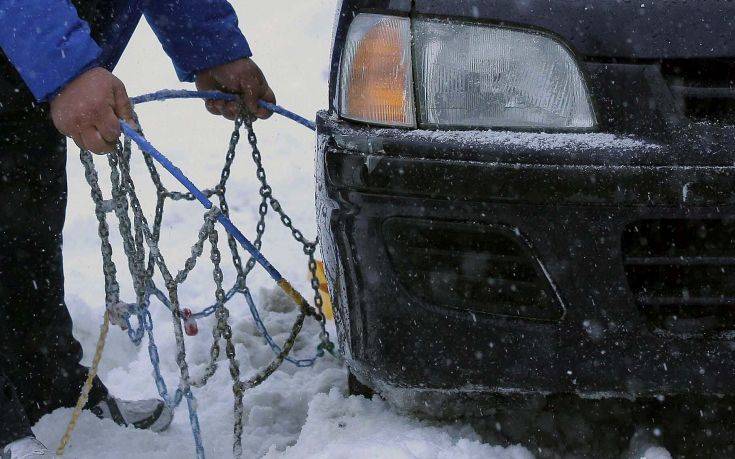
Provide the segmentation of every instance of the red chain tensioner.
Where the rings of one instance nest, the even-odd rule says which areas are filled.
[[[192,317],[192,313],[191,309],[187,308],[183,308],[182,313],[184,321],[184,327],[185,333],[189,336],[196,336],[198,333],[198,325],[195,318]]]

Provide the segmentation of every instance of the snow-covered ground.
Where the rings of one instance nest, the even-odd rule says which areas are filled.
[[[398,414],[381,402],[346,396],[346,370],[332,358],[324,358],[311,368],[298,369],[287,363],[263,385],[247,393],[244,441],[245,457],[458,458],[464,457],[525,458],[532,455],[521,447],[502,448],[482,443],[469,426],[432,424]],[[257,59],[282,104],[309,117],[326,105],[327,73],[335,0],[233,0]],[[71,145],[69,159],[69,205],[65,236],[66,298],[75,322],[75,334],[85,347],[87,363],[91,358],[103,313],[104,292],[96,227],[91,202],[75,149]],[[139,113],[148,136],[202,187],[216,183],[232,124],[208,115],[200,102],[188,101],[139,107]],[[256,123],[265,165],[277,196],[309,238],[315,236],[313,162],[314,134],[282,118]],[[84,412],[65,456],[77,458],[177,458],[193,456],[193,443],[186,410],[182,404],[169,431],[159,434],[122,428]],[[136,348],[117,327],[110,332],[100,375],[114,394],[131,399],[156,396],[156,392],[146,346]],[[163,88],[187,87],[176,80],[172,67],[149,28],[142,23],[117,71],[132,96]],[[225,362],[206,388],[196,391],[205,448],[209,458],[230,457],[233,421],[231,384]],[[194,203],[178,203],[168,207],[162,245],[169,264],[176,269],[186,257],[201,222],[201,209]],[[247,145],[243,145],[230,182],[229,195],[235,221],[252,235],[256,216],[257,187]],[[257,331],[242,300],[232,306],[232,322],[243,375],[250,375],[267,364],[273,355]],[[301,249],[270,218],[271,231],[265,240],[265,254],[306,293],[306,265],[300,261]],[[273,292],[271,281],[259,271],[250,282],[266,323],[279,342],[286,337],[293,315],[288,302]],[[162,306],[155,304],[152,310],[164,372],[170,387],[175,387],[177,376],[170,318]],[[183,303],[197,309],[213,301],[210,264],[201,262],[182,291]],[[34,428],[40,440],[55,448],[72,411],[63,408],[43,418]],[[200,335],[187,339],[189,361],[195,375],[200,372],[207,357],[211,339],[209,322],[200,324]],[[313,321],[306,325],[296,353],[305,356],[313,351],[318,330]],[[150,212],[151,187],[142,186],[149,179],[139,159],[132,166]],[[120,277],[129,284],[123,259],[117,257]]]

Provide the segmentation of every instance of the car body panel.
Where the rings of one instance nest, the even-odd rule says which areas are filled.
[[[711,263],[721,290],[689,308],[696,316],[698,308],[735,306],[735,275],[728,277],[735,265],[735,109],[732,101],[734,41],[722,37],[732,29],[735,5],[730,2],[654,2],[551,0],[440,1],[430,0],[400,1],[345,0],[337,24],[330,87],[330,110],[318,114],[317,183],[318,225],[342,351],[353,374],[395,403],[421,408],[428,398],[522,394],[576,393],[585,397],[651,397],[661,394],[735,395],[735,360],[731,358],[735,320],[706,331],[699,319],[681,320],[679,328],[651,319],[649,311],[657,308],[646,295],[647,282],[667,283],[667,274],[681,267],[665,265]],[[598,124],[593,132],[437,131],[378,127],[339,119],[334,98],[342,44],[353,17],[361,12],[432,16],[546,30],[572,47],[588,86]],[[526,244],[564,307],[560,320],[548,321],[463,310],[417,294],[404,274],[406,263],[396,262],[395,239],[389,228],[398,218],[408,226],[504,227]],[[687,230],[687,222],[701,222],[702,227],[733,226],[707,246],[708,255],[665,253],[661,256],[636,256],[629,246],[650,240],[678,250],[676,230],[660,237],[642,232],[651,221]],[[635,273],[660,268],[659,277]],[[683,307],[689,307],[688,292],[681,288]],[[702,248],[695,243],[681,249],[695,251]]]
[[[640,59],[723,57],[735,57],[735,43],[732,39],[735,16],[735,5],[731,2],[712,1],[658,0],[520,0],[416,0],[414,12],[418,14],[468,18],[474,20],[491,21],[537,28],[557,34],[573,47],[581,56],[589,57]]]
[[[577,156],[594,156],[582,137],[556,152],[556,161],[522,163],[516,156],[503,158],[505,146],[489,141],[476,145],[474,160],[457,159],[467,153],[462,142],[445,141],[430,159],[414,152],[412,143],[361,142],[365,129],[332,119],[323,112],[319,119],[319,221],[323,244],[330,247],[325,258],[332,285],[344,290],[335,293],[336,310],[342,311],[343,345],[348,348],[350,365],[376,385],[468,392],[574,392],[590,397],[615,394],[626,397],[685,392],[730,393],[735,369],[730,340],[719,337],[691,339],[653,333],[645,325],[625,283],[620,245],[623,229],[632,222],[648,218],[735,218],[735,167],[673,167],[618,163],[587,165],[575,164]],[[395,268],[386,251],[382,228],[386,221],[396,217],[509,225],[528,238],[562,294],[567,314],[561,324],[541,324],[454,312],[414,299],[396,279]],[[353,137],[351,149],[343,137]]]

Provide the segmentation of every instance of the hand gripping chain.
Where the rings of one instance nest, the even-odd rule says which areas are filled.
[[[149,354],[158,391],[165,403],[173,409],[186,398],[197,457],[204,458],[204,452],[195,401],[192,389],[203,387],[216,372],[223,340],[233,386],[234,401],[233,454],[238,458],[242,456],[243,400],[245,391],[262,383],[286,360],[300,367],[310,366],[327,351],[333,354],[334,348],[326,328],[316,271],[315,251],[317,243],[306,240],[275,197],[268,183],[250,116],[245,113],[236,120],[219,181],[212,189],[200,190],[175,166],[137,131],[121,121],[125,141],[106,157],[110,167],[111,199],[104,200],[92,154],[83,150],[80,155],[95,208],[101,245],[107,309],[89,375],[57,451],[61,455],[69,441],[98,369],[110,323],[119,325],[137,346],[147,337]],[[255,239],[251,243],[229,218],[226,189],[243,125],[246,130],[260,187],[260,200]],[[266,227],[265,219],[269,209],[273,210],[303,248],[312,277],[315,307],[311,306],[269,262],[260,251]],[[169,200],[198,200],[207,209],[198,236],[182,269],[173,275],[159,248],[165,202]],[[299,307],[299,313],[284,344],[280,347],[270,335],[260,317],[247,285],[247,276],[258,263]],[[228,301],[239,295],[244,297],[257,327],[275,354],[274,360],[250,379],[242,381],[229,320]],[[176,360],[180,373],[177,389],[171,395],[161,373],[159,353],[153,335],[153,322],[149,309],[151,297],[155,297],[171,311],[177,351]],[[215,303],[197,312],[180,307],[178,290],[201,257],[208,242],[210,247]],[[209,360],[203,373],[197,377],[191,376],[186,358],[184,331],[192,335],[199,331],[196,320],[214,314],[216,319]],[[157,194],[156,208],[151,226],[143,212],[130,171],[132,140],[139,146]],[[114,212],[136,295],[134,304],[121,301],[107,218],[108,212]],[[307,316],[313,316],[321,325],[320,342],[313,358],[297,359],[288,356]],[[234,96],[224,93],[165,90],[131,99],[136,103],[181,98],[197,98],[233,100]],[[233,286],[224,290],[217,221],[227,230],[227,244],[237,276]],[[161,164],[186,188],[188,192],[170,191],[163,184],[155,162]],[[312,129],[313,123],[280,107],[260,101],[261,105]],[[164,281],[164,290],[158,289],[153,278],[157,271]],[[248,261],[243,265],[237,244],[249,253]],[[209,200],[216,196],[218,206]]]

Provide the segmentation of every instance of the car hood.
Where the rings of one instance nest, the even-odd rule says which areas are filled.
[[[735,19],[735,2],[711,0],[467,0],[415,0],[415,12],[419,14],[462,17],[485,21],[495,21],[511,25],[526,26],[545,30],[560,36],[581,55],[589,57],[643,59],[700,58],[726,58],[735,57],[734,23]]]

